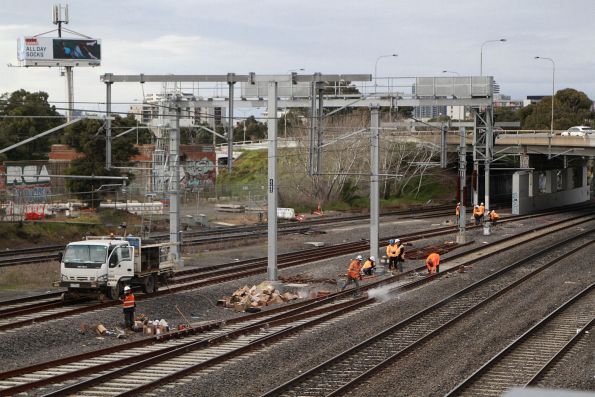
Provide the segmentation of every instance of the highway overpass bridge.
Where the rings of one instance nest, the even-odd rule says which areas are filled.
[[[538,131],[502,130],[496,125],[494,129],[493,157],[490,163],[490,192],[493,197],[510,198],[513,213],[520,214],[541,209],[583,202],[589,200],[594,193],[593,172],[595,153],[595,135],[578,136],[561,136],[559,130],[552,135],[547,131]],[[432,128],[426,124],[427,131],[403,131],[401,125],[383,123],[384,135],[387,139],[404,140],[418,144],[429,145],[441,151],[442,131]],[[446,131],[446,148],[441,154],[451,160],[450,164],[458,158],[447,153],[458,153],[461,139],[459,131]],[[483,184],[478,182],[483,176],[479,169],[483,165],[481,161],[475,161],[476,165],[475,171],[471,171],[467,186],[471,186],[475,193],[473,199],[474,204],[484,193]],[[473,128],[465,128],[465,149],[468,157],[473,156]],[[469,159],[468,164],[473,164],[474,159]]]

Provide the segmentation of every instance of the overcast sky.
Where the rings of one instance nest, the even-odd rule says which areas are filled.
[[[556,90],[571,87],[584,92],[595,100],[595,0],[502,0],[498,1],[468,0],[447,1],[441,0],[317,0],[178,0],[174,2],[146,0],[71,0],[68,28],[102,40],[102,66],[95,68],[79,68],[75,70],[75,101],[105,101],[105,88],[98,80],[102,73],[131,74],[219,74],[234,73],[281,74],[291,69],[306,68],[305,73],[373,73],[377,56],[397,52],[399,57],[382,59],[378,65],[378,76],[440,76],[445,69],[465,75],[479,75],[481,45],[486,40],[506,38],[508,42],[487,44],[484,48],[483,75],[493,75],[501,87],[501,92],[520,100],[528,95],[551,94],[552,63],[532,59],[536,55],[553,58],[556,63]],[[65,84],[57,69],[7,67],[7,63],[16,63],[16,37],[34,35],[51,30],[51,7],[56,1],[30,0],[3,0],[0,16],[0,93],[23,88],[33,91],[47,91],[53,101],[65,101]],[[139,84],[119,84],[114,89],[114,101],[129,101],[143,95]],[[145,92],[159,90],[145,87]]]

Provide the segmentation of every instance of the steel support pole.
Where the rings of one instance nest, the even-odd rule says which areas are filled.
[[[183,268],[183,263],[181,255],[180,215],[180,204],[179,200],[180,176],[179,150],[180,146],[180,121],[181,113],[180,102],[169,103],[169,105],[175,107],[175,121],[174,128],[170,128],[169,141],[169,171],[170,176],[169,201],[170,209],[169,213],[170,217],[170,242],[172,245],[170,252],[175,256],[175,263],[178,268]]]
[[[485,144],[484,173],[484,177],[485,179],[484,184],[485,194],[484,201],[485,209],[487,212],[490,208],[490,164],[492,160],[493,144],[493,114],[491,106],[486,109],[486,121]],[[488,226],[489,228],[489,221]]]
[[[315,168],[314,164],[315,154],[315,149],[314,140],[316,128],[315,126],[316,100],[316,83],[312,81],[310,89],[310,119],[309,154],[309,168],[308,166],[309,175],[311,176],[315,174]]]
[[[267,277],[269,281],[277,281],[278,276],[277,259],[277,205],[278,193],[276,163],[277,155],[277,111],[277,82],[272,81],[268,83],[268,139],[269,143],[268,158],[268,254]]]
[[[371,108],[371,134],[370,138],[371,152],[370,151],[371,159],[370,195],[370,255],[378,259],[379,237],[379,106],[374,104]]]
[[[458,244],[462,244],[466,242],[466,209],[465,205],[466,167],[466,135],[464,127],[460,127],[459,130],[460,137],[459,154],[459,192],[460,212],[458,222],[459,226],[456,240]]]
[[[440,146],[441,150],[440,154],[440,160],[441,168],[445,169],[447,166],[447,143],[446,139],[447,127],[443,125],[441,128],[441,137]]]
[[[473,149],[473,171],[472,176],[476,179],[471,181],[471,186],[473,194],[473,199],[472,206],[479,205],[478,197],[479,175],[479,163],[477,141],[478,137],[477,126],[477,122],[475,122],[473,133],[473,143],[472,141]],[[478,119],[477,118],[477,114],[474,114],[474,120]],[[477,109],[472,111],[477,112]]]
[[[317,133],[316,148],[316,172],[317,174],[322,172],[321,165],[321,147],[323,143],[322,135],[323,133],[323,89],[317,86],[318,101],[317,120]]]
[[[65,66],[66,78],[67,96],[68,106],[67,117],[67,121],[72,121],[74,114],[74,97],[73,74],[73,66]]]
[[[112,165],[112,140],[111,117],[111,88],[112,82],[106,82],[106,127],[105,125],[106,133],[106,163],[105,168],[109,170]]]
[[[228,174],[231,175],[232,171],[233,161],[233,149],[234,133],[233,129],[234,111],[234,103],[233,99],[234,93],[234,82],[228,82],[229,107],[228,124],[228,162],[227,166],[228,170]]]

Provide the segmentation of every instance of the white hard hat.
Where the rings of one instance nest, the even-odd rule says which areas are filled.
[[[397,243],[401,241],[400,239],[396,239],[395,242],[397,242]]]
[[[356,258],[356,260],[361,260],[359,261],[363,260],[363,257],[360,255],[358,255]]]
[[[124,292],[127,292],[131,290],[131,288],[129,286],[125,286],[124,288]]]
[[[374,262],[375,261],[375,257],[373,256],[372,255],[369,259]]]
[[[482,201],[480,205],[483,206],[484,204]]]

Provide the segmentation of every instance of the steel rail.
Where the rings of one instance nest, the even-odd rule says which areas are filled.
[[[257,238],[266,234],[266,225],[247,225],[242,226],[219,228],[213,228],[194,232],[187,232],[183,234],[184,240],[183,245],[191,246],[202,245],[253,238]],[[5,257],[9,258],[0,259],[0,267],[42,262],[55,259],[57,258],[57,252],[64,250],[65,245],[49,245],[49,246],[18,249],[4,251],[0,251],[0,258]],[[355,221],[369,218],[369,215],[352,215],[354,216],[323,218],[296,223],[290,222],[279,223],[279,234],[303,233],[309,231],[309,226],[323,225],[331,223],[339,223]],[[410,209],[388,212],[381,214],[381,216],[392,216],[406,214],[414,214],[419,211],[424,212],[429,212],[450,209],[451,206],[434,206],[430,208],[420,209],[410,208]],[[38,252],[56,252],[56,254],[21,257],[26,255]],[[157,240],[169,238],[169,235],[163,234],[156,234],[149,237]],[[189,238],[189,237],[200,236],[200,238],[196,239]],[[229,236],[219,236],[227,234]]]
[[[137,300],[142,300],[175,292],[199,288],[205,286],[232,280],[261,273],[267,268],[263,265],[259,267],[254,266],[250,269],[237,272],[233,271],[220,273],[214,276],[197,282],[168,287],[146,295],[138,295]],[[52,313],[38,317],[16,321],[0,325],[0,330],[12,329],[32,324],[37,322],[49,320],[85,312],[117,305],[120,302],[114,301],[98,303],[94,306],[88,306],[58,313]],[[367,241],[344,244],[343,245],[341,255],[352,252],[356,252],[366,248],[369,245]],[[337,246],[326,247],[333,249],[331,253],[325,254],[320,250],[308,250],[302,253],[301,255],[309,254],[314,255],[314,259],[323,259],[337,256],[336,250]],[[308,256],[305,260],[303,255],[302,259],[290,260],[285,260],[279,264],[279,268],[284,268],[301,265],[313,258]],[[581,218],[587,215],[578,215],[578,216],[537,227],[531,230],[536,231],[549,228]],[[423,238],[444,234],[449,231],[440,230],[432,232],[422,232],[416,237]],[[509,241],[519,236],[510,236],[506,238],[497,242]],[[587,222],[595,218],[595,216],[588,217],[579,223]],[[300,255],[299,251],[289,255]],[[476,248],[481,251],[485,246]],[[404,237],[403,241],[411,241]],[[450,258],[458,257],[456,254]],[[196,271],[202,271],[199,267]],[[450,226],[445,229],[452,229]],[[351,244],[351,248],[347,247]]]
[[[320,298],[314,298],[277,307],[269,308],[263,311],[225,320],[214,321],[182,330],[174,331],[157,336],[150,337],[116,346],[97,350],[47,362],[0,373],[0,380],[25,374],[38,371],[47,368],[58,366],[72,362],[77,362],[89,358],[146,345],[183,337],[189,335],[193,335],[219,328],[227,325],[248,322],[259,318],[281,313],[292,311],[296,313],[300,310],[308,310],[322,304],[328,304],[339,298],[344,296],[352,291],[344,291],[330,294],[329,296]]]
[[[482,377],[489,373],[489,371],[504,360],[525,342],[530,343],[530,338],[536,335],[536,333],[544,328],[566,313],[566,311],[570,310],[574,304],[581,303],[581,299],[589,298],[589,294],[594,291],[595,283],[593,283],[565,302],[555,310],[549,314],[502,350],[493,357],[470,376],[445,395],[448,396],[456,396],[464,393],[481,381]],[[568,337],[569,341],[577,332],[567,332],[564,336]],[[490,394],[501,395],[502,390]],[[593,313],[588,316],[592,319],[588,323],[593,321],[592,317]],[[553,340],[554,336],[552,335],[547,340]],[[558,337],[561,331],[554,335]],[[594,300],[593,295],[590,300]]]
[[[65,364],[72,361],[66,359],[56,360],[56,361],[35,366],[19,370],[14,370],[8,373],[0,374],[0,379],[5,379],[9,377],[16,376],[54,366]],[[322,305],[334,300],[343,295],[351,293],[351,289],[342,293],[337,293],[327,298],[316,300],[312,302],[307,302],[299,303],[300,308],[298,307],[292,310],[290,314],[300,311],[309,310],[315,305]],[[17,392],[34,387],[38,387],[52,382],[50,380],[59,381],[67,378],[60,377],[43,380],[29,385],[30,386],[23,385],[16,389],[10,389],[11,392]],[[72,360],[78,361],[88,357],[88,355],[96,356],[105,352],[96,351],[84,354],[72,358]],[[412,283],[408,283],[409,287],[400,287],[403,290],[423,284],[426,280],[417,280]],[[578,235],[549,248],[550,250],[556,248],[560,245],[567,244],[570,240],[578,238]],[[123,360],[122,362],[112,362],[104,365],[113,366],[119,366],[125,364]],[[271,321],[268,319],[252,326],[254,327],[261,326],[261,323],[267,323]],[[138,361],[138,358],[126,358],[127,362]],[[206,326],[209,330],[217,326],[215,324],[210,324]],[[372,284],[364,287],[363,289],[368,289],[375,286]],[[271,311],[258,313],[264,315],[270,314]],[[92,367],[99,371],[105,367]],[[109,348],[105,353],[114,351],[113,348]],[[284,310],[284,307],[276,308],[276,310],[280,311]],[[144,341],[131,342],[136,345]],[[91,369],[86,369],[82,371],[94,371]],[[79,375],[81,375],[88,372],[80,372]],[[63,376],[75,376],[66,374]],[[122,349],[128,348],[123,345]],[[153,352],[149,354],[157,354]],[[232,322],[227,321],[228,324]],[[395,277],[397,280],[399,277]]]
[[[405,332],[407,326],[412,325],[417,320],[423,320],[424,316],[435,317],[433,312],[449,304],[454,305],[457,299],[485,284],[498,278],[512,270],[524,265],[528,261],[567,245],[569,241],[583,238],[594,230],[588,230],[566,240],[545,248],[524,258],[445,298],[435,304],[384,330],[346,351],[307,371],[261,396],[266,397],[278,396],[295,386],[316,376],[324,376],[322,371],[330,370],[332,366],[351,357],[377,342],[379,343],[400,331]],[[357,377],[343,383],[340,387],[336,387],[333,391],[324,395],[328,397],[338,395],[354,387],[364,380],[369,378],[371,373],[385,367],[391,362],[403,356],[429,339],[433,336],[490,301],[500,296],[530,278],[556,263],[561,259],[571,255],[593,243],[593,240],[588,243],[570,251],[540,267],[535,271],[524,276],[465,310],[420,338],[409,336],[415,340],[396,352],[390,354],[383,359],[377,360],[375,364],[360,373]],[[453,267],[447,271],[456,271],[459,267]],[[410,330],[410,333],[420,332],[416,330]],[[356,369],[351,365],[352,371]],[[374,349],[377,353],[380,349]],[[350,378],[354,375],[350,374]]]
[[[248,225],[229,228],[216,228],[193,232],[187,232],[183,234],[183,245],[190,246],[214,244],[229,241],[242,240],[248,238],[257,238],[266,234],[266,226],[258,225]],[[58,252],[66,247],[62,245],[50,245],[50,246],[19,249],[4,251],[0,251],[0,257],[17,257],[11,258],[0,259],[0,267],[6,267],[24,264],[32,264],[56,259]],[[323,218],[295,223],[288,222],[279,224],[279,234],[303,233],[308,231],[310,226],[324,225],[331,223],[338,223],[369,219],[369,215],[352,215],[354,216]],[[409,218],[420,219],[431,218],[437,216],[448,215],[448,213],[442,213],[437,211],[452,209],[451,206],[446,205],[442,206],[433,206],[429,208],[413,208],[382,213],[380,217],[423,213],[420,215],[414,215]],[[25,255],[37,252],[46,252],[48,251],[56,253],[38,256],[18,257],[20,255]],[[158,240],[165,239],[169,235],[157,234],[149,237]],[[582,207],[579,206],[569,206],[564,208],[569,211]],[[187,238],[200,235],[198,239]],[[218,236],[221,235],[230,234],[229,236]]]
[[[307,322],[289,327],[279,332],[256,339],[248,344],[202,362],[188,367],[167,376],[168,380],[175,379],[197,370],[213,366],[245,352],[261,346],[265,343],[270,343],[304,328],[315,325],[344,314],[350,312],[374,301],[373,299],[363,297],[353,301],[346,301],[336,306],[321,308],[311,312],[289,316],[283,315],[276,319],[267,320],[266,324],[272,327],[292,323],[311,316],[316,318]],[[98,384],[129,373],[133,371],[148,367],[169,359],[185,354],[202,347],[213,346],[253,331],[262,329],[263,324],[254,324],[242,329],[224,334],[213,338],[200,340],[142,360],[111,371],[106,373],[57,390],[44,395],[44,397],[65,395],[89,388]],[[135,388],[120,395],[134,395],[161,382],[163,378]],[[322,317],[315,317],[322,314]]]
[[[582,329],[578,330],[574,336],[552,356],[552,358],[546,363],[543,366],[523,387],[536,386],[547,374],[550,369],[554,366],[556,362],[560,361],[571,348],[587,334],[588,334],[590,329],[595,323],[595,317],[593,317]]]

